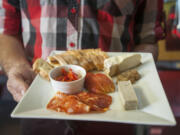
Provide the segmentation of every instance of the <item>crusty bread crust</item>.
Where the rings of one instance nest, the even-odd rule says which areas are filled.
[[[104,60],[109,57],[106,52],[104,52],[99,49],[85,49],[81,50],[73,50],[67,51],[63,53],[54,55],[52,59],[57,61],[55,62],[59,62],[59,65],[63,65],[70,64],[79,65],[86,69],[86,71],[90,71],[95,70],[102,71],[104,68]]]
[[[33,69],[35,72],[36,73],[40,75],[42,77],[47,80],[49,80],[49,72],[52,71],[50,70],[54,68],[49,64],[49,63],[44,60],[40,58],[36,60],[33,65]]]

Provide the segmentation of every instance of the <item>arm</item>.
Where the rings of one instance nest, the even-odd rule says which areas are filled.
[[[34,77],[34,73],[31,68],[31,67],[26,58],[23,46],[18,38],[17,38],[20,32],[19,30],[20,28],[20,12],[17,8],[18,4],[18,0],[16,1],[9,1],[3,0],[0,4],[0,55],[0,64],[8,77],[7,86],[8,89],[13,96],[16,101],[19,101],[28,87]]]
[[[25,56],[25,54],[22,46],[20,41],[16,38],[15,37],[2,34],[0,36],[0,51],[1,49],[0,56],[0,64],[3,68],[8,78],[7,85],[7,87],[10,92],[13,96],[13,98],[17,101],[19,101],[29,86],[33,79],[35,75],[32,69]]]
[[[135,41],[136,47],[135,45],[134,51],[139,52],[151,52],[155,60],[156,61],[158,57],[158,48],[157,41],[163,37],[163,30],[161,26],[161,22],[162,8],[163,1],[161,0],[144,0],[138,8],[135,19],[136,24],[135,25],[135,29],[134,33],[135,37]]]
[[[25,55],[21,42],[14,36],[7,35],[3,34],[0,34],[0,51],[1,49],[0,58],[0,65],[2,65],[4,70],[8,77],[9,73],[9,71],[10,71],[12,67],[22,65],[24,64],[26,66],[30,66],[27,60],[26,59]]]
[[[136,46],[134,50],[136,52],[148,52],[152,53],[153,56],[155,61],[157,61],[158,55],[158,48],[157,44],[140,44]]]

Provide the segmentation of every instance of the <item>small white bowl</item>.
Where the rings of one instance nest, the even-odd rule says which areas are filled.
[[[55,91],[59,91],[67,94],[73,94],[78,93],[82,90],[84,86],[84,82],[86,74],[86,70],[83,68],[79,66],[75,65],[66,65],[62,66],[56,67],[50,71],[49,76],[51,84]],[[81,76],[80,77],[78,80],[68,82],[60,81],[55,80],[55,78],[59,76],[60,74],[61,76],[61,69],[64,68],[67,72],[70,69],[72,69],[73,72]]]

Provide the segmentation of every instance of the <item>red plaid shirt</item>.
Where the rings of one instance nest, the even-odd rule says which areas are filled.
[[[154,43],[161,37],[163,32],[161,25],[162,6],[163,0],[1,0],[0,5],[0,32],[7,34],[22,34],[23,42],[27,54],[32,58],[37,58],[39,57],[46,58],[52,50],[80,49],[87,48],[100,48],[105,51],[132,51],[136,44],[147,43]]]

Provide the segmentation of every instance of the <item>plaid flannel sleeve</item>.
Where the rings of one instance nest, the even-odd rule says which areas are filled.
[[[0,0],[0,32],[1,34],[5,34],[14,35],[19,34],[21,27],[21,19],[19,7],[19,0]]]
[[[144,0],[138,7],[135,17],[135,23],[134,36],[135,44],[153,44],[157,42],[159,40],[163,38],[164,32],[162,25],[162,18],[163,0]]]

